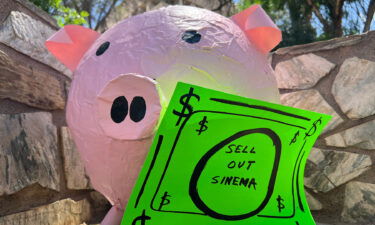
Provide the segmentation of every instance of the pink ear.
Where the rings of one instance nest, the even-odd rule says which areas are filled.
[[[263,53],[267,53],[271,50],[281,41],[282,37],[281,31],[277,27],[262,8],[260,5],[254,5],[249,8],[231,17],[231,18],[245,33],[250,41],[256,45]]]
[[[54,56],[71,70],[71,72],[75,70],[79,62],[85,53],[100,35],[99,33],[95,31],[81,26],[75,25],[67,25],[61,29],[48,39],[45,43],[46,47]]]

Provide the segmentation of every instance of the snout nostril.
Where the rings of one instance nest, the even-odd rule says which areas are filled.
[[[139,96],[135,96],[137,97],[134,97],[130,105],[130,118],[135,122],[139,122],[145,117],[146,111],[146,103],[143,97]]]
[[[125,120],[126,117],[128,113],[128,103],[127,99],[123,96],[119,96],[121,97],[118,97],[113,101],[111,109],[111,116],[112,120],[116,123],[120,123]]]

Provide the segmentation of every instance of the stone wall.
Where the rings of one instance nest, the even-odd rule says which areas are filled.
[[[58,29],[54,20],[37,8],[23,0],[0,0],[0,225],[37,224],[67,224],[96,223],[100,221],[110,206],[100,193],[93,191],[78,156],[66,125],[64,109],[72,74],[45,50],[43,41]],[[319,139],[309,158],[305,173],[305,183],[309,203],[317,222],[333,225],[364,225],[375,224],[375,170],[373,164],[375,155],[375,31],[366,34],[276,50],[270,57],[272,65],[275,68],[283,104],[333,115],[333,119]]]
[[[93,191],[85,174],[66,125],[64,109],[67,96],[67,90],[71,81],[71,72],[51,56],[44,47],[44,41],[58,29],[55,21],[48,15],[33,5],[24,0],[0,0],[0,170],[0,225],[49,224],[57,225],[66,224],[96,223],[100,221],[105,213],[109,208],[107,201],[98,193]]]
[[[366,225],[375,224],[375,168],[373,164],[375,157],[375,32],[304,45],[279,49],[271,55],[270,59],[275,70],[283,104],[332,115],[333,119],[318,140],[310,155],[305,171],[305,184],[310,205],[313,210],[313,214],[317,221],[329,224],[347,224]]]

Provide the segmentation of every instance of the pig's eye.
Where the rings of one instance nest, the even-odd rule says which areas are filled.
[[[127,99],[123,96],[119,96],[121,97],[118,97],[113,101],[111,109],[111,116],[112,120],[116,123],[121,123],[126,117],[128,113],[128,103]]]
[[[137,96],[133,98],[133,99],[130,106],[130,117],[134,122],[138,122],[142,120],[145,116],[146,112],[146,103],[143,97],[139,96]]]
[[[96,54],[98,56],[102,55],[109,47],[110,46],[110,42],[107,41],[100,45],[101,46],[97,49]]]
[[[199,42],[201,39],[201,34],[200,34],[195,30],[187,30],[189,31],[185,31],[182,37],[182,41],[183,40],[188,43],[190,44],[194,44]]]

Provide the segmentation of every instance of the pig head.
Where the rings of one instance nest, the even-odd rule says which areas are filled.
[[[52,54],[74,72],[67,105],[67,121],[93,187],[104,195],[114,207],[106,218],[106,224],[118,224],[153,138],[154,130],[157,125],[163,105],[167,104],[178,80],[230,93],[274,102],[278,102],[278,91],[272,69],[267,60],[267,53],[281,41],[281,33],[265,13],[260,6],[255,5],[229,19],[207,10],[185,6],[172,6],[138,15],[122,21],[101,35],[90,29],[74,25],[67,25],[55,34],[46,42],[46,46]]]

